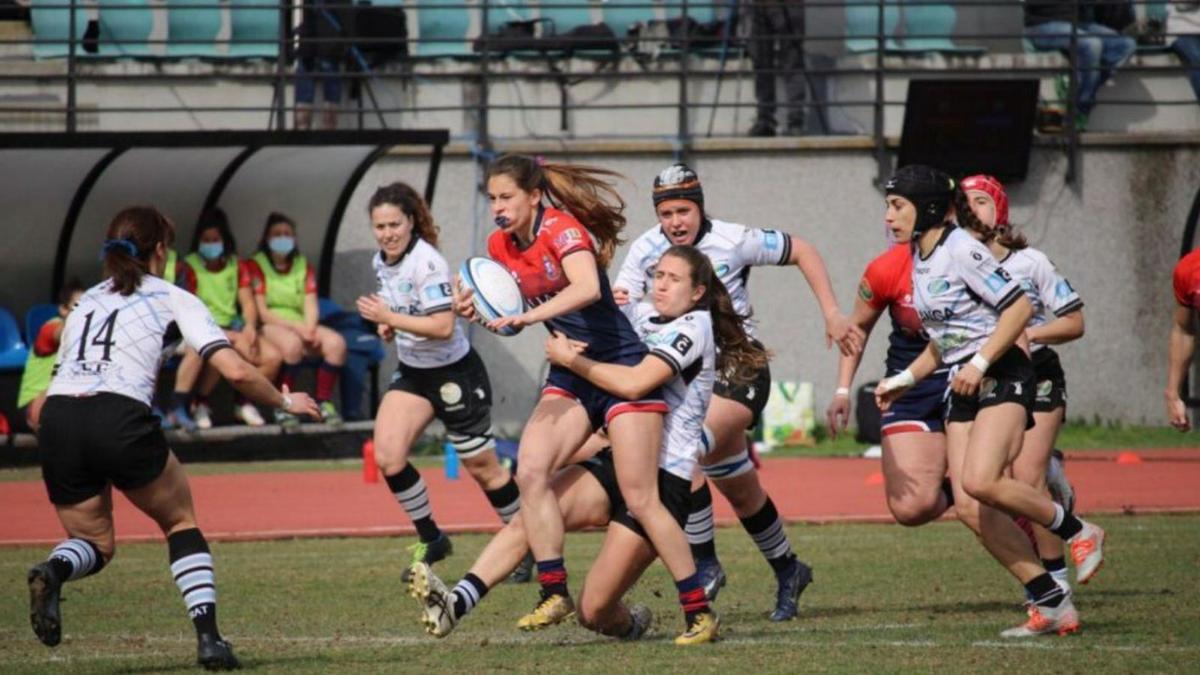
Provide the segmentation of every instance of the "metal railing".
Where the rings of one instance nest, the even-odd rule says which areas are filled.
[[[811,0],[770,5],[807,8],[811,15],[841,11],[849,26],[851,14],[874,13],[873,33],[836,31],[837,21],[809,21],[808,30],[765,34],[747,27],[757,6],[752,0],[652,2],[645,0],[597,4],[548,0],[536,7],[542,16],[516,28],[491,24],[504,13],[534,16],[535,7],[504,0],[442,5],[419,0],[405,6],[410,26],[419,26],[422,11],[479,23],[476,36],[362,37],[352,26],[333,37],[299,36],[297,16],[330,24],[358,23],[363,11],[388,11],[392,6],[284,2],[248,5],[211,2],[169,6],[69,2],[34,4],[33,12],[68,11],[67,39],[0,40],[0,45],[66,46],[63,72],[14,69],[11,54],[0,72],[0,82],[34,81],[48,87],[60,81],[65,91],[64,132],[77,132],[81,86],[129,85],[170,86],[214,79],[271,88],[271,105],[128,105],[88,106],[88,114],[121,113],[140,116],[167,113],[267,113],[266,127],[283,130],[299,106],[288,103],[287,94],[304,77],[318,87],[333,79],[349,84],[359,93],[353,106],[340,106],[339,112],[355,112],[361,129],[369,116],[385,129],[397,114],[408,124],[419,125],[422,113],[461,111],[473,114],[472,138],[483,148],[491,146],[490,114],[513,110],[558,110],[561,130],[567,131],[570,112],[675,110],[676,120],[669,139],[684,150],[691,144],[699,115],[709,112],[708,135],[718,113],[757,107],[756,101],[720,101],[722,82],[733,77],[789,75],[783,67],[753,69],[746,55],[763,42],[789,39],[800,33],[811,60],[803,75],[808,79],[869,78],[874,88],[867,96],[830,101],[813,85],[814,95],[796,103],[777,96],[776,108],[782,116],[801,117],[796,107],[825,121],[831,108],[870,110],[870,135],[882,170],[887,150],[886,111],[905,103],[885,96],[888,77],[914,77],[930,70],[903,57],[911,55],[899,41],[923,38],[952,39],[958,44],[980,41],[1016,49],[1025,32],[999,31],[895,34],[890,17],[904,8],[949,7],[960,12],[1022,12],[1011,0],[910,1],[902,4],[877,0]],[[275,35],[216,39],[111,39],[123,29],[121,22],[100,26],[103,52],[92,54],[93,40],[80,38],[80,7],[99,7],[101,24],[123,13],[192,11],[279,12]],[[1074,176],[1079,142],[1076,120],[1081,71],[1076,56],[1081,38],[1080,21],[1072,21],[1065,58],[1058,64],[976,69],[977,57],[950,58],[938,75],[1006,78],[1018,75],[1063,78],[1067,84],[1065,97],[1045,102],[1065,110],[1063,141],[1070,159],[1068,177]],[[164,63],[188,58],[163,54],[120,55],[122,46],[157,47],[192,45],[256,45],[275,48],[275,58],[204,57],[216,64],[205,73],[186,73],[154,68],[137,72],[101,65],[113,59]],[[638,24],[638,33],[612,35],[608,51],[597,48],[596,36],[573,34],[545,19],[585,7],[591,20],[604,20],[612,9],[656,11],[656,18]],[[569,88],[583,81],[673,80],[677,93],[635,103],[572,102]],[[477,89],[476,98],[449,105],[380,105],[373,87],[457,80]],[[558,85],[560,102],[504,105],[491,101],[491,91],[499,82],[550,80]],[[293,67],[307,49],[326,47],[343,54],[335,71],[298,73]],[[427,44],[454,44],[456,54],[436,58],[459,63],[450,73],[422,66],[429,60],[414,49]],[[849,38],[872,41],[866,59],[838,61],[830,56]],[[1162,65],[1124,67],[1122,72],[1185,74],[1185,67],[1173,59]],[[1103,105],[1196,105],[1196,99],[1158,100],[1139,99],[1105,100]],[[378,66],[368,58],[375,48],[401,48],[408,56]],[[689,83],[710,80],[716,89],[711,101],[691,99]],[[718,21],[701,27],[706,33],[679,29],[678,16]],[[47,108],[0,105],[0,113],[46,112]],[[1083,0],[1068,0],[1078,18],[1093,4]],[[253,69],[221,66],[263,60],[274,64]],[[591,65],[585,72],[571,69],[581,60]],[[518,70],[504,66],[513,61],[522,63]]]

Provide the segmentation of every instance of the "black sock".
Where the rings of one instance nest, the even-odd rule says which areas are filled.
[[[947,501],[947,506],[954,506],[955,502],[952,484],[949,478],[945,476],[941,484],[941,490]]]
[[[768,497],[760,511],[749,517],[741,519],[742,526],[752,538],[777,575],[790,568],[795,558],[784,530],[783,524],[771,499]]]
[[[1024,585],[1034,604],[1051,607],[1056,607],[1060,605],[1065,596],[1059,586],[1048,573],[1043,573]]]
[[[217,597],[212,557],[205,539],[199,529],[194,528],[172,533],[167,538],[171,571],[183,598],[198,635],[210,635],[220,640],[220,635],[217,626],[216,601]]]
[[[691,492],[690,505],[690,510],[685,527],[685,531],[694,560],[715,559],[717,555],[715,550],[712,493],[706,479],[699,488]]]
[[[1082,523],[1074,514],[1066,512],[1061,505],[1056,503],[1054,506],[1056,512],[1054,521],[1048,529],[1064,541],[1069,540],[1082,530]]]
[[[488,588],[480,578],[471,573],[467,573],[452,589],[452,595],[454,599],[454,615],[456,619],[461,618],[476,606],[488,592]]]
[[[569,596],[567,584],[567,574],[565,567],[564,559],[560,558],[536,562],[539,583],[541,587],[541,592],[543,599],[555,594]]]
[[[1044,558],[1041,559],[1042,564],[1047,572],[1053,572],[1065,569],[1066,567],[1064,557],[1060,556],[1060,557],[1050,559]]]
[[[172,393],[172,407],[174,408],[183,407],[185,410],[189,408],[192,401],[192,394],[189,392],[179,392],[177,391]]]
[[[520,506],[520,493],[514,478],[510,477],[509,481],[501,487],[494,490],[485,491],[485,495],[490,503],[504,523],[511,521],[518,511]]]
[[[397,500],[409,516],[417,530],[422,542],[431,542],[440,538],[441,532],[432,517],[432,511],[425,485],[415,467],[410,462],[397,474],[385,477],[385,481]]]

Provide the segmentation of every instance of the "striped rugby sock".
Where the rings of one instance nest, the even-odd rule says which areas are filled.
[[[706,480],[701,487],[691,493],[691,509],[685,527],[685,531],[694,560],[716,559],[712,497],[711,491]]]
[[[104,559],[99,549],[92,541],[76,538],[72,538],[59,543],[48,556],[48,560],[55,573],[62,582],[71,581],[99,572],[104,565]]]
[[[499,488],[485,492],[486,497],[504,524],[510,522],[520,508],[520,493],[514,478],[510,476],[509,481]]]
[[[752,538],[777,575],[787,570],[795,557],[773,501],[768,497],[759,512],[747,518],[740,519],[743,527]]]
[[[410,462],[397,474],[385,477],[385,481],[399,503],[409,516],[417,530],[421,541],[426,542],[436,541],[442,534],[432,517],[432,511],[425,484],[416,468]]]
[[[489,590],[482,580],[472,573],[468,573],[452,589],[454,604],[453,608],[455,619],[460,619],[476,607]]]
[[[217,597],[212,557],[205,538],[197,527],[173,533],[167,537],[171,571],[198,634],[208,634],[220,639],[217,627],[216,606]]]

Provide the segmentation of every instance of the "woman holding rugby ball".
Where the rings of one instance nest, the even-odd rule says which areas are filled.
[[[487,171],[487,191],[497,230],[488,239],[488,255],[511,270],[530,309],[522,313],[487,322],[490,329],[500,330],[544,322],[550,330],[587,345],[585,355],[596,362],[630,366],[641,362],[648,350],[614,300],[603,268],[610,262],[625,222],[624,203],[606,179],[616,175],[599,168],[541,163],[528,156],[506,155],[492,164]],[[552,366],[540,399],[522,433],[518,458],[517,481],[521,489],[523,518],[537,568],[542,598],[535,610],[518,621],[520,629],[535,630],[563,621],[576,611],[567,587],[567,575],[562,555],[564,523],[549,482],[553,475],[594,431],[606,429],[613,448],[616,473],[624,501],[646,532],[674,579],[690,620],[688,633],[716,632],[716,625],[702,591],[683,530],[661,502],[656,478],[657,456],[667,406],[656,388],[631,401],[608,393],[562,366]],[[462,288],[454,306],[465,318],[476,319],[470,295]]]
[[[413,547],[413,563],[433,564],[452,552],[450,540],[436,525],[423,479],[407,458],[414,444],[434,417],[444,422],[448,438],[471,477],[478,483],[502,521],[508,522],[519,508],[519,492],[511,474],[497,462],[490,418],[491,388],[485,365],[470,345],[452,310],[452,291],[447,263],[437,249],[438,230],[422,197],[412,187],[400,182],[377,188],[368,205],[372,232],[381,251],[372,258],[377,284],[375,293],[357,298],[357,309],[363,318],[377,324],[381,336],[395,342],[399,363],[376,416],[374,447],[376,461],[390,490],[416,526],[421,541]]]
[[[658,483],[664,503],[678,522],[685,521],[689,510],[691,480],[702,445],[702,422],[718,370],[727,370],[735,381],[750,381],[769,356],[747,336],[731,300],[705,255],[692,247],[673,246],[658,261],[653,284],[653,302],[630,307],[634,325],[651,351],[636,365],[601,364],[584,356],[585,346],[557,334],[546,340],[547,357],[554,365],[568,369],[600,387],[630,397],[661,385],[670,408],[658,457]],[[629,515],[618,485],[611,451],[604,450],[594,456],[574,457],[579,462],[558,471],[552,482],[552,489],[568,530],[608,526],[607,536],[583,586],[578,615],[579,623],[596,632],[626,640],[642,638],[652,621],[646,606],[626,606],[621,600],[657,556],[639,523]],[[423,621],[429,634],[444,638],[513,567],[527,548],[526,528],[520,515],[490,542],[470,570],[451,590],[424,565],[416,566],[410,586],[422,604]],[[716,630],[692,636],[679,636],[678,644],[694,644],[715,638]]]

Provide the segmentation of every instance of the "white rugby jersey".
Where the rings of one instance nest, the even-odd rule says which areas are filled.
[[[922,259],[919,248],[913,243],[913,304],[929,337],[936,345],[944,363],[953,364],[971,357],[993,333],[1000,312],[1021,297],[1023,287],[995,259],[987,247],[959,228],[947,227],[941,239],[927,258]]]
[[[379,295],[384,298],[393,312],[414,316],[426,316],[445,311],[452,311],[452,294],[450,273],[445,259],[434,247],[418,237],[414,237],[409,247],[395,264],[389,264],[384,261],[382,252],[372,256]],[[447,339],[435,339],[397,330],[394,340],[399,360],[407,366],[418,368],[431,368],[443,366],[459,361],[469,352],[470,345],[456,317],[452,336]]]
[[[1052,320],[1051,313],[1055,318],[1064,316],[1082,308],[1084,303],[1069,281],[1060,274],[1045,254],[1033,248],[1025,248],[1011,251],[1000,263],[1004,269],[1019,280],[1034,309],[1034,314],[1029,323],[1030,326],[1041,326]],[[1030,345],[1032,351],[1037,351],[1048,346],[1040,343],[1034,343]]]
[[[175,343],[181,335],[187,344],[206,358],[219,349],[230,346],[224,331],[218,326],[201,300],[188,292],[157,277],[145,275],[137,290],[127,297],[112,291],[112,283],[108,279],[86,291],[66,321],[48,395],[83,395],[106,392],[127,396],[150,406],[165,348]]]
[[[709,258],[719,279],[723,282],[732,299],[735,310],[745,317],[752,312],[747,286],[751,266],[788,265],[791,257],[791,236],[777,230],[750,228],[743,225],[712,219],[702,225],[694,245]],[[656,226],[639,236],[632,245],[613,285],[628,290],[631,304],[639,301],[652,289],[655,266],[660,257],[672,245],[660,226]],[[747,320],[745,327],[748,334],[753,334],[754,323]]]
[[[661,387],[668,410],[664,421],[663,438],[659,456],[659,467],[685,480],[691,481],[703,444],[702,439],[703,425],[715,381],[716,352],[711,317],[706,310],[694,310],[673,320],[663,320],[649,303],[628,306],[627,312],[635,328],[653,355],[665,361],[677,375]]]

